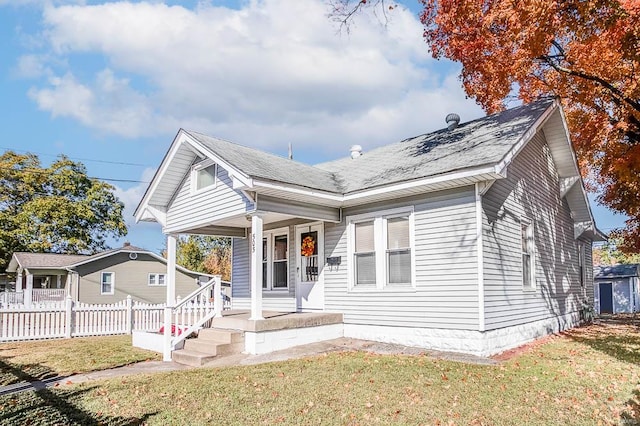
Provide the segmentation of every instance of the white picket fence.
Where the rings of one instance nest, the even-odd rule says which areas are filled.
[[[6,307],[0,308],[0,342],[87,336],[123,334],[130,334],[133,330],[157,332],[163,325],[165,304],[150,304],[135,302],[129,297],[124,301],[113,304],[88,304],[73,302],[69,296],[63,302],[34,303],[30,307],[20,304],[13,304]]]

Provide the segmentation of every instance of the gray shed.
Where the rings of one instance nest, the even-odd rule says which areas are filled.
[[[640,292],[638,280],[640,275],[640,265],[636,264],[630,264],[628,265],[620,265],[596,267],[594,271],[594,308],[597,314],[601,314],[608,313],[612,314],[623,313],[631,313],[640,311]]]

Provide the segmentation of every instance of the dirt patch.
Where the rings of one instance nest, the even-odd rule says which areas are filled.
[[[490,358],[500,362],[506,361],[525,353],[529,352],[538,347],[558,338],[563,338],[562,334],[553,334],[542,337],[530,342],[512,349],[508,350],[492,356]]]

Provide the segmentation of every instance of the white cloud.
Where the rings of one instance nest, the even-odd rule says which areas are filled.
[[[178,127],[192,128],[239,142],[265,147],[286,146],[287,140],[305,146],[322,144],[325,149],[357,142],[370,146],[444,126],[443,115],[453,110],[471,118],[480,115],[480,110],[464,96],[456,80],[438,75],[422,37],[422,26],[410,12],[397,8],[386,29],[373,17],[362,17],[349,35],[337,35],[338,26],[327,17],[328,7],[319,0],[253,0],[237,10],[200,4],[195,10],[153,2],[119,2],[96,5],[50,6],[44,9],[45,35],[51,54],[56,55],[57,76],[32,88],[30,95],[40,108],[56,116],[71,117],[92,128],[130,137],[174,134]],[[87,78],[85,69],[60,67],[66,57],[80,58],[84,55],[102,57],[107,66]]]
[[[148,184],[152,179],[155,173],[155,169],[151,168],[146,168],[143,172],[140,180],[143,182],[129,188],[125,189],[117,185],[114,185],[115,188],[114,193],[122,203],[123,201],[124,207],[123,216],[128,227],[135,226],[135,220],[133,216],[135,210],[143,196],[148,186]]]

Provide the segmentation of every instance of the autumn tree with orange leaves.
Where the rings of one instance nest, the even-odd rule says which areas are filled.
[[[424,36],[435,58],[446,58],[462,64],[461,80],[466,93],[490,113],[502,110],[513,97],[528,102],[542,96],[556,96],[561,99],[580,166],[591,190],[599,192],[599,201],[615,211],[629,216],[625,229],[619,232],[626,243],[622,249],[640,251],[640,0],[556,0],[421,0],[424,8],[420,18],[425,27]],[[349,19],[365,7],[379,7],[387,13],[394,8],[382,1],[357,1],[339,0],[334,13]]]

